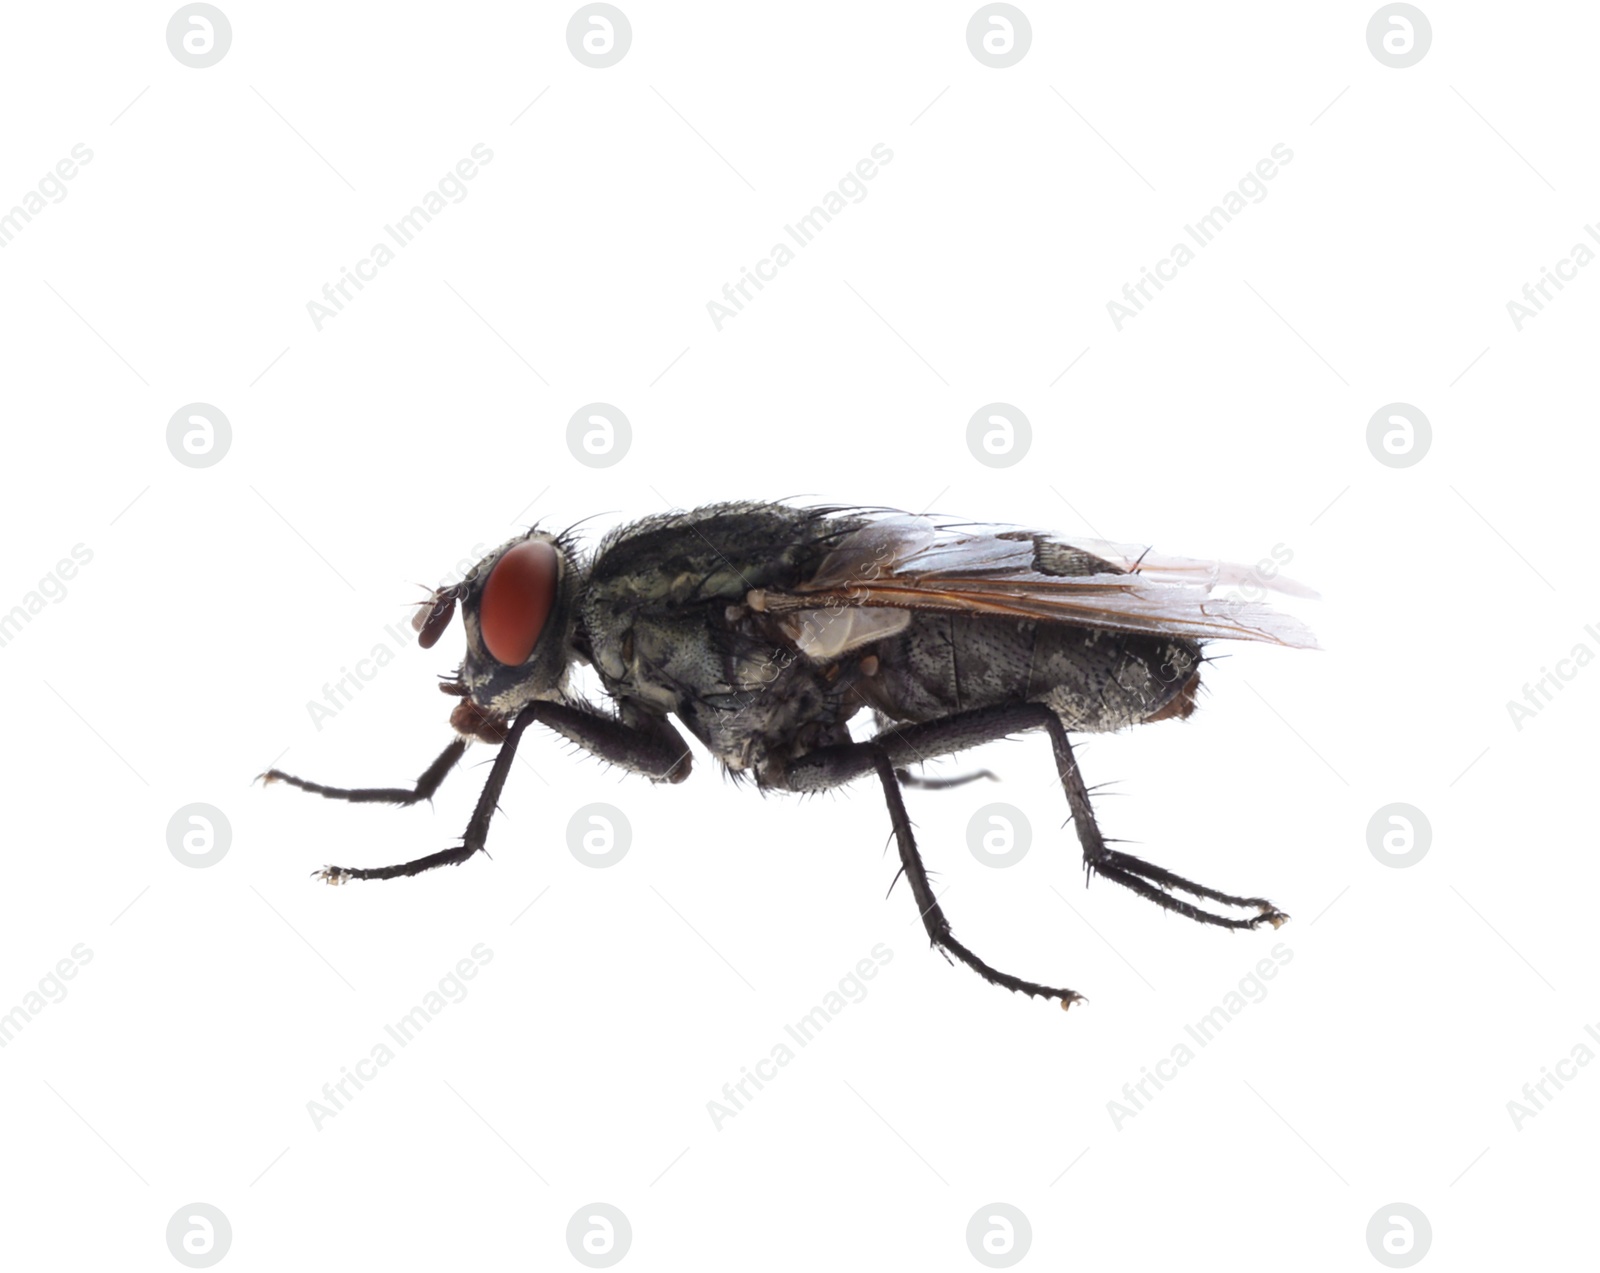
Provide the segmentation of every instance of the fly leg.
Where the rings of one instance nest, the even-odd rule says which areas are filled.
[[[990,983],[1027,994],[1060,1000],[1064,1008],[1083,998],[1074,991],[1044,986],[1011,976],[988,965],[954,937],[950,925],[934,895],[900,791],[901,780],[894,766],[940,754],[950,754],[1028,727],[1009,708],[968,713],[927,724],[889,729],[871,741],[823,747],[768,775],[769,784],[793,791],[819,791],[833,788],[875,771],[885,793],[901,863],[930,941],[937,948],[963,962]]]
[[[999,781],[996,774],[986,768],[959,775],[932,777],[913,772],[901,762],[896,767],[896,775],[903,787],[924,790],[944,790],[957,788],[979,780]],[[874,710],[873,717],[880,737],[894,728],[894,722],[881,711]]]
[[[529,707],[543,724],[602,760],[657,781],[679,783],[690,773],[692,754],[681,736],[665,717],[638,712],[634,719],[610,717],[589,707],[542,701]]]
[[[539,721],[598,757],[660,781],[679,782],[689,774],[690,751],[672,726],[662,718],[647,718],[635,726],[584,708],[542,701],[529,706]],[[312,793],[356,803],[388,803],[407,806],[432,797],[450,770],[458,763],[471,739],[458,736],[409,788],[338,788],[309,781],[273,768],[258,777],[263,783],[282,782]]]
[[[882,748],[898,766],[952,754],[1041,727],[1049,733],[1063,785],[1083,852],[1086,870],[1104,876],[1164,908],[1199,922],[1233,929],[1252,929],[1265,922],[1279,927],[1288,917],[1266,899],[1239,897],[1210,889],[1127,853],[1108,848],[1097,826],[1087,791],[1060,718],[1047,705],[1033,702],[978,709],[919,724],[889,725],[869,744],[822,748],[787,764],[780,783],[791,790],[819,790],[852,780],[873,768],[871,747]],[[1173,889],[1199,899],[1258,912],[1243,919],[1211,913],[1171,894]]]
[[[1043,727],[1049,711],[1040,704],[1020,703],[970,710],[921,723],[901,724],[885,721],[880,731],[869,742],[841,744],[818,748],[800,758],[784,762],[771,783],[793,791],[818,791],[853,780],[873,770],[874,749],[885,751],[897,769],[962,752],[977,746]],[[913,778],[906,785],[954,785],[993,775],[986,769],[948,779]]]
[[[1061,720],[1048,708],[1039,704],[1043,724],[1050,736],[1057,766],[1083,852],[1086,872],[1099,874],[1118,883],[1162,907],[1201,923],[1236,929],[1254,929],[1264,922],[1278,928],[1288,917],[1266,899],[1237,897],[1202,886],[1128,853],[1109,849],[1099,831],[1084,782]],[[1198,898],[1259,913],[1245,918],[1232,918],[1204,910],[1172,894],[1174,889]]]
[[[993,968],[954,938],[950,925],[933,893],[902,798],[896,773],[887,752],[883,749],[866,744],[872,751],[871,759],[885,793],[904,874],[909,883],[926,931],[934,946],[956,957],[990,983],[1033,996],[1058,999],[1065,1009],[1083,997],[1075,991],[1049,987],[1023,980]]]
[[[484,848],[490,823],[498,805],[521,735],[537,716],[538,703],[522,710],[511,725],[492,765],[490,774],[462,838],[462,844],[406,863],[377,868],[347,868],[331,866],[322,869],[316,876],[332,884],[339,884],[351,879],[370,880],[411,876],[439,866],[460,864]]]
[[[901,767],[894,771],[902,786],[927,790],[939,790],[955,788],[982,779],[998,781],[997,777],[992,771],[981,769],[966,774],[935,778],[912,774],[908,769]]]
[[[352,879],[385,879],[414,875],[435,867],[462,863],[484,848],[489,828],[523,731],[536,720],[598,757],[658,781],[680,782],[690,771],[690,754],[681,737],[663,717],[644,717],[636,725],[572,705],[537,701],[525,707],[505,731],[489,777],[459,846],[409,862],[380,868],[325,867],[317,876],[333,884]],[[274,769],[261,776],[265,782],[280,781],[323,796],[357,802],[383,802],[406,805],[430,798],[467,748],[468,738],[456,738],[411,788],[343,789],[310,782]]]
[[[457,737],[416,781],[412,788],[376,788],[348,789],[327,786],[299,778],[273,768],[260,776],[262,783],[281,781],[297,788],[327,797],[360,803],[373,802],[409,805],[431,798],[447,774],[463,756],[469,740]]]

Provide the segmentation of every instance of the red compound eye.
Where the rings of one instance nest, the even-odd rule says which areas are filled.
[[[492,569],[481,594],[478,619],[482,640],[489,654],[501,665],[516,667],[525,662],[536,644],[554,602],[559,567],[557,550],[546,540],[527,540],[506,551]]]

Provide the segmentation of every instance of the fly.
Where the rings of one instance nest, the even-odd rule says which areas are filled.
[[[263,778],[339,800],[410,805],[431,797],[474,740],[500,746],[460,845],[384,868],[329,866],[317,874],[329,883],[396,878],[464,862],[482,850],[519,741],[535,722],[600,758],[657,782],[680,783],[690,774],[691,752],[670,717],[700,741],[727,771],[766,790],[815,793],[868,777],[881,785],[904,873],[932,944],[995,985],[1072,1005],[1079,993],[1021,979],[992,967],[957,940],[932,890],[902,798],[903,786],[946,787],[987,774],[942,780],[914,776],[907,767],[1036,729],[1047,735],[1089,877],[1098,875],[1190,920],[1234,930],[1279,925],[1288,917],[1268,900],[1213,890],[1106,844],[1068,737],[1189,716],[1195,708],[1205,641],[1236,638],[1314,649],[1314,637],[1298,621],[1253,600],[1216,594],[1219,588],[1260,582],[1246,567],[1155,554],[1129,546],[868,509],[730,503],[645,518],[611,533],[587,556],[570,534],[531,529],[486,555],[461,582],[434,591],[413,620],[422,647],[434,646],[461,607],[466,657],[440,688],[460,700],[449,717],[457,736],[410,787],[337,789],[271,769]],[[577,664],[592,666],[611,702],[607,709],[582,701],[568,687]],[[874,722],[871,737],[857,741],[848,725],[860,713]],[[1279,577],[1270,586],[1297,595],[1315,595]]]

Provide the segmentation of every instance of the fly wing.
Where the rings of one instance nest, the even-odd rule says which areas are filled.
[[[1263,641],[1299,648],[1316,648],[1315,636],[1298,620],[1255,600],[1218,594],[1218,589],[1239,586],[1265,587],[1305,598],[1317,594],[1279,576],[1267,581],[1247,566],[1156,554],[1133,546],[1088,539],[1059,539],[1029,530],[940,525],[920,516],[896,515],[878,519],[842,538],[809,579],[783,592],[767,591],[758,599],[762,609],[775,612],[838,610],[858,607],[977,613],[1134,632]]]

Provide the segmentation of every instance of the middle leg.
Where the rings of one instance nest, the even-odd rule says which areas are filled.
[[[956,751],[1026,728],[1010,709],[1001,708],[969,713],[926,725],[892,729],[870,741],[820,748],[767,778],[769,784],[795,791],[818,791],[836,787],[871,772],[877,775],[888,805],[901,864],[931,944],[964,963],[990,983],[1034,996],[1058,999],[1064,1008],[1083,998],[1077,992],[1026,981],[993,968],[956,939],[931,886],[901,794],[901,778],[896,765]]]
[[[934,894],[918,849],[899,788],[899,780],[887,752],[875,747],[871,758],[886,796],[903,870],[909,883],[926,931],[933,945],[955,956],[990,983],[1033,996],[1058,999],[1064,1010],[1084,997],[1069,989],[1053,988],[1021,979],[993,968],[954,938],[951,927]]]

